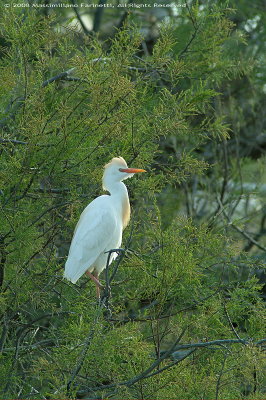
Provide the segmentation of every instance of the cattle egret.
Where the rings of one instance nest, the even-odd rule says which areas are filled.
[[[118,157],[112,159],[105,167],[102,181],[104,190],[108,191],[111,195],[102,195],[93,200],[83,211],[77,224],[74,233],[65,267],[64,277],[74,283],[85,273],[95,282],[98,298],[100,295],[100,288],[99,275],[106,267],[108,256],[108,251],[121,247],[123,229],[127,226],[130,218],[130,206],[127,188],[122,181],[132,176],[136,173],[147,172],[143,169],[129,168],[122,157]],[[109,264],[119,255],[115,252],[111,252],[109,260]]]

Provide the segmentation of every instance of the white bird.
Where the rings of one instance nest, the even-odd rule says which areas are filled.
[[[127,188],[122,181],[132,176],[136,173],[147,172],[143,169],[129,168],[122,156],[111,160],[105,167],[103,178],[103,189],[109,192],[111,195],[103,195],[96,198],[84,209],[76,226],[72,240],[67,261],[66,260],[64,277],[74,283],[85,273],[95,282],[98,298],[100,295],[100,288],[99,275],[106,267],[108,256],[108,250],[120,248],[122,241],[122,234],[123,230],[127,225],[130,219],[130,206]],[[114,252],[110,254],[109,265],[117,257],[117,253]]]

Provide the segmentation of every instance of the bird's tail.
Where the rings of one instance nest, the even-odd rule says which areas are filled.
[[[76,275],[77,275],[76,273],[73,277],[73,275],[68,272],[66,268],[65,269],[63,277],[64,278],[70,281],[74,284],[76,283],[79,278],[79,277],[74,276]]]

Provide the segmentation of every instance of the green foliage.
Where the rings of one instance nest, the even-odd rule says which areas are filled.
[[[250,241],[243,230],[254,216],[234,213],[244,194],[242,177],[265,178],[264,159],[239,158],[240,150],[227,150],[233,138],[245,126],[240,100],[224,93],[233,83],[237,86],[242,76],[251,83],[254,65],[243,54],[248,39],[233,21],[234,11],[217,1],[213,6],[197,4],[179,9],[179,18],[169,18],[161,24],[159,34],[150,51],[142,52],[143,43],[149,41],[140,34],[141,22],[134,11],[107,41],[103,35],[84,35],[70,27],[72,17],[63,13],[8,7],[2,12],[0,69],[4,83],[0,89],[1,163],[0,300],[3,328],[0,340],[0,392],[3,398],[45,398],[194,399],[258,399],[265,395],[263,347],[265,309],[262,295],[263,285],[258,272],[265,267],[264,254],[253,250],[250,256],[244,245],[253,247],[263,234]],[[96,303],[94,286],[83,276],[76,286],[62,279],[62,273],[72,233],[82,209],[101,192],[100,185],[103,165],[116,155],[121,155],[130,163],[148,170],[144,177],[128,183],[133,212],[132,220],[124,235],[124,243],[128,250],[112,283],[111,312]],[[207,215],[196,210],[202,199],[209,202]],[[261,216],[262,206],[255,216],[256,224]],[[114,11],[108,9],[105,16],[110,19]],[[247,189],[244,195],[251,196],[251,190]],[[255,198],[262,198],[263,190]],[[259,250],[265,246],[262,239]],[[255,110],[259,94],[253,105]]]

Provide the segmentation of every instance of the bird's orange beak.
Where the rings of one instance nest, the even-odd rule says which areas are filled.
[[[143,169],[131,168],[119,168],[119,171],[127,173],[136,173],[145,172],[147,171]]]

